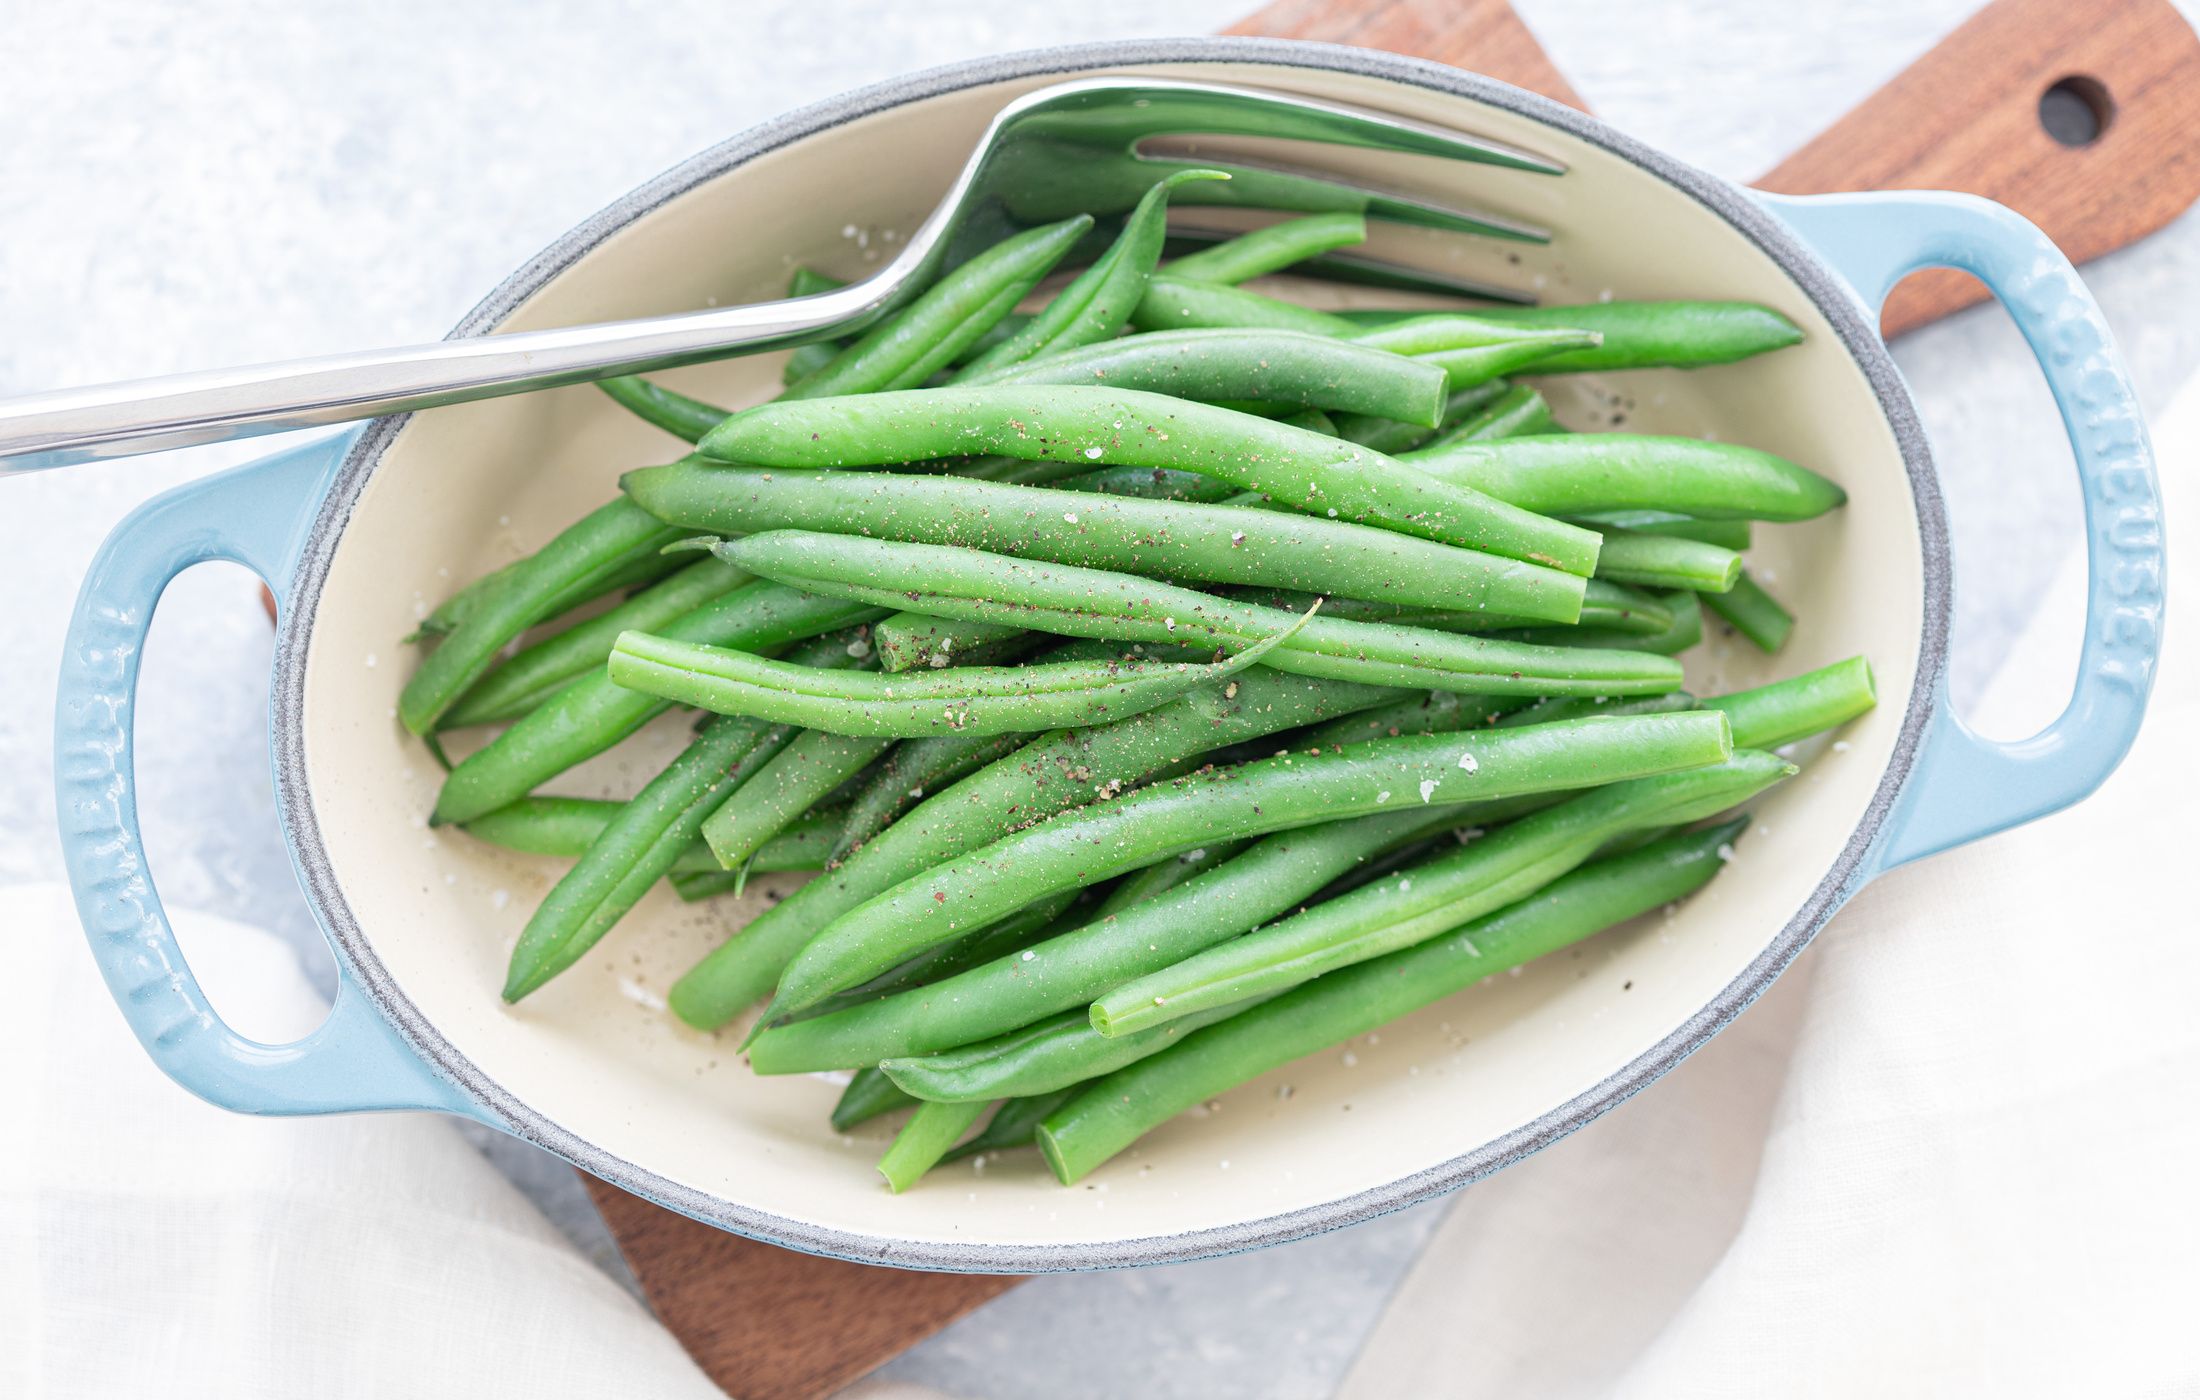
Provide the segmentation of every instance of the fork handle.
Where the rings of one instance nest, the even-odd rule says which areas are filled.
[[[85,461],[333,424],[698,362],[738,350],[778,349],[863,325],[885,306],[898,279],[889,274],[811,297],[584,326],[455,339],[423,345],[125,382],[0,400],[0,476]]]

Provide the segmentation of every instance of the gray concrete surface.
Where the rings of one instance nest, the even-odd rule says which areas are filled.
[[[436,336],[538,246],[625,189],[708,143],[796,104],[911,69],[967,56],[1077,40],[1211,31],[1249,7],[1241,0],[1115,0],[1106,6],[943,0],[921,6],[884,0],[665,0],[645,6],[509,0],[357,6],[260,0],[60,4],[5,0],[0,21],[0,393]],[[979,1398],[1120,1393],[1272,1397],[1325,1395],[1442,1208],[1441,1204],[1251,1257],[1141,1272],[1040,1279],[896,1362],[892,1373]],[[1746,179],[1847,108],[1968,13],[1970,0],[1818,0],[1772,7],[1741,0],[1519,0],[1519,6],[1586,98],[1614,123],[1719,173]],[[278,928],[318,955],[274,827],[263,751],[268,632],[241,571],[209,567],[178,581],[153,633],[140,712],[147,839],[169,898]],[[2077,537],[2075,490],[2043,386],[2005,317],[1984,309],[1908,338],[1898,352],[1924,406],[1951,487],[1959,564],[1957,690],[1975,693]],[[0,485],[0,882],[55,877],[49,713],[62,627],[78,580],[101,536],[146,495],[261,451],[250,446],[168,454]],[[2156,408],[2200,359],[2200,220],[2192,217],[2088,273]],[[481,1146],[614,1274],[619,1263],[568,1169],[531,1149],[484,1135]],[[13,936],[74,936],[71,930],[3,930]]]

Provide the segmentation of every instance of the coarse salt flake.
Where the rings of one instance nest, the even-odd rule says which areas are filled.
[[[1421,781],[1419,785],[1419,791],[1421,799],[1425,804],[1431,801],[1433,793],[1439,785],[1437,780],[1427,779]]]
[[[1089,460],[1099,460],[1104,454],[1104,449],[1100,446],[1096,445],[1084,449],[1084,456]]]
[[[1391,792],[1387,790],[1383,790],[1378,793],[1376,799],[1377,804],[1380,805],[1388,802],[1392,796]]]
[[[1478,771],[1478,762],[1471,753],[1465,753],[1460,756],[1457,766],[1460,770],[1471,775]]]

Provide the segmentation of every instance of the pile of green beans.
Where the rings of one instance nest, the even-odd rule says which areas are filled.
[[[1822,646],[1748,566],[1757,529],[1817,518],[1847,501],[1833,479],[1765,450],[1689,437],[1567,432],[1536,384],[1542,375],[1721,366],[1797,343],[1802,332],[1773,308],[1719,301],[1329,312],[1243,285],[1363,241],[1366,218],[1348,211],[1291,217],[1164,263],[1171,191],[1233,176],[1186,166],[1157,177],[1105,240],[1085,214],[1022,230],[968,257],[862,334],[797,350],[775,401],[727,409],[630,375],[600,387],[675,443],[665,465],[625,464],[618,498],[435,606],[413,638],[427,649],[396,707],[404,730],[457,753],[429,815],[493,846],[572,862],[520,932],[501,994],[527,998],[584,960],[661,880],[689,901],[740,891],[754,872],[813,873],[726,937],[667,990],[669,1011],[693,1030],[738,1036],[754,1073],[853,1072],[829,1117],[835,1132],[905,1113],[878,1170],[897,1194],[943,1163],[1036,1147],[1062,1182],[1078,1181],[1183,1108],[1696,889],[1713,877],[1744,828],[1733,812],[1798,770],[1786,745],[1859,720],[1877,698],[1863,657],[1702,700],[1681,686],[1708,619],[1766,652]],[[557,795],[569,772],[660,719],[691,725],[680,752],[624,799]],[[842,285],[803,267],[791,296]]]

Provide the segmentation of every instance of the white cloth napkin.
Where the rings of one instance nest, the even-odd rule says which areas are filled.
[[[1597,1124],[1463,1194],[1379,1322],[1341,1393],[1349,1400],[1415,1395],[1535,1397],[2200,1396],[2200,894],[2200,634],[2174,626],[2146,725],[2130,758],[2098,795],[2061,815],[1895,872],[1862,892],[1775,989],[1695,1058]],[[1996,719],[2069,693],[2071,663],[2036,665],[2040,637],[2075,638],[2083,627],[2083,560],[2073,560],[1978,717],[1991,733],[2013,732]],[[2155,434],[2171,509],[2200,506],[2200,390],[2187,390]],[[2187,534],[2170,589],[2188,605],[2200,586]]]
[[[447,1123],[426,1115],[272,1120],[233,1115],[200,1102],[165,1079],[132,1039],[86,954],[72,903],[56,886],[0,889],[10,994],[0,1025],[0,1113],[9,1150],[0,1153],[0,1395],[13,1400],[275,1400],[453,1396],[718,1398],[720,1394],[648,1312],[580,1254]],[[251,1014],[254,1032],[283,1040],[309,1031],[323,1012],[290,950],[269,933],[212,917],[178,914],[179,935],[213,995]]]

